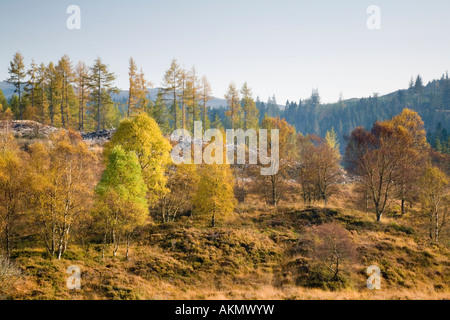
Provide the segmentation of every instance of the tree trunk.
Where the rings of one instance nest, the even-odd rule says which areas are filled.
[[[7,209],[6,221],[5,232],[5,237],[6,253],[8,258],[10,257],[11,251],[10,240],[11,242],[10,235],[10,219],[9,214],[10,216],[9,209],[8,207]]]
[[[22,103],[21,102],[21,90],[20,85],[21,85],[19,81],[18,86],[18,91],[19,103],[20,119],[21,120],[23,120]]]
[[[275,176],[271,176],[272,188],[272,201],[274,206],[277,206],[277,192]]]
[[[173,98],[174,116],[174,128],[175,130],[178,129],[178,125],[177,110],[176,93],[176,78],[174,78],[174,86]]]
[[[107,240],[107,232],[105,232],[103,244],[102,251],[102,258],[103,260],[105,255],[105,251]]]
[[[382,213],[380,209],[379,208],[379,204],[377,203],[375,204],[376,210],[377,222],[380,222],[381,221]]]
[[[367,190],[366,189],[365,196],[365,213],[368,214],[369,208],[369,195]]]
[[[130,239],[131,235],[129,233],[126,238],[126,260],[129,260],[129,253]]]
[[[435,241],[438,242],[439,240],[439,214],[437,210],[436,209],[435,216]]]
[[[98,98],[97,105],[98,103],[97,110],[97,131],[100,131],[100,113],[101,95],[101,86],[100,73],[100,69],[98,72],[98,95],[97,100]]]

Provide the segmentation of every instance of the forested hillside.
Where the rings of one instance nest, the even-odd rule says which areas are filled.
[[[56,63],[38,65],[33,62],[29,69],[23,64],[23,57],[17,61],[17,76],[9,83],[0,81],[0,102],[5,110],[9,106],[17,119],[28,119],[60,126],[78,129],[91,130],[116,127],[121,118],[125,116],[138,104],[140,109],[147,109],[158,122],[166,134],[178,127],[193,128],[192,119],[202,120],[207,127],[213,123],[215,127],[232,128],[231,118],[227,112],[230,107],[231,100],[226,97],[220,98],[212,97],[209,82],[205,76],[201,77],[197,74],[195,68],[183,70],[175,59],[164,76],[160,86],[156,88],[144,78],[144,74],[138,72],[138,68],[134,60],[130,59],[130,87],[126,91],[111,87],[115,76],[100,59],[90,68],[81,61],[75,68],[67,55]],[[254,102],[257,112],[256,117],[260,124],[265,116],[285,118],[302,135],[314,134],[324,138],[327,131],[335,129],[343,154],[345,147],[345,139],[357,126],[370,127],[374,122],[388,119],[399,113],[405,108],[416,110],[424,121],[428,140],[432,147],[443,153],[450,153],[450,80],[446,74],[439,79],[424,84],[420,75],[410,80],[409,87],[383,96],[376,93],[369,97],[346,100],[342,98],[338,102],[330,104],[322,104],[319,91],[313,90],[311,96],[297,101],[287,101],[283,107],[278,104],[275,95],[263,101],[257,96]],[[103,110],[98,110],[98,93],[95,88],[95,79],[90,79],[87,74],[95,68],[113,76],[103,84],[102,93]],[[250,87],[245,84],[248,89],[245,93],[233,84],[231,93],[240,101],[241,117],[245,117],[245,98],[249,97]],[[94,125],[100,113],[104,116],[101,124]],[[20,105],[18,94],[22,95]],[[65,113],[64,117],[59,116],[61,112]],[[21,116],[21,104],[23,109]]]
[[[447,74],[440,79],[432,81],[424,85],[420,76],[411,81],[408,89],[401,89],[395,92],[382,96],[375,93],[370,97],[349,100],[341,99],[338,103],[328,104],[321,104],[319,90],[313,90],[310,97],[296,101],[287,101],[283,109],[278,107],[274,96],[263,102],[257,99],[256,104],[259,111],[261,121],[265,114],[272,117],[280,116],[286,119],[288,123],[294,125],[297,131],[305,135],[314,134],[324,137],[326,132],[334,128],[341,144],[341,153],[345,148],[345,138],[355,128],[361,126],[368,128],[376,121],[386,120],[401,112],[405,107],[417,111],[424,121],[428,140],[433,147],[445,153],[450,153],[450,81]],[[226,106],[218,110],[212,110],[213,114],[218,113],[222,121],[227,124],[225,114]]]

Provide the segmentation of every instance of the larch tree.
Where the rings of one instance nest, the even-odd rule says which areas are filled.
[[[259,111],[256,107],[255,101],[253,99],[251,90],[248,86],[247,82],[245,82],[241,90],[242,102],[241,101],[243,113],[244,130],[253,129],[257,130],[259,126]]]
[[[135,93],[138,83],[137,84],[138,72],[138,68],[133,58],[131,57],[130,56],[129,63],[129,73],[128,71],[129,79],[129,85],[128,100],[127,117],[130,117],[131,111],[133,107],[137,104],[138,100]]]
[[[29,79],[26,84],[25,89],[27,95],[29,100],[31,103],[30,110],[26,110],[27,114],[28,114],[27,118],[30,119],[34,119],[36,115],[36,110],[37,90],[37,86],[38,80],[37,82],[38,72],[38,65],[34,62],[36,61],[32,60],[30,68],[27,72]]]
[[[180,102],[181,106],[181,128],[186,130],[188,126],[187,121],[188,123],[188,117],[187,106],[188,104],[187,99],[188,101],[187,92],[187,88],[188,74],[186,70],[182,69],[180,69],[179,80],[178,78],[179,85],[179,89],[178,98]]]
[[[153,83],[145,79],[145,75],[141,67],[139,74],[138,72],[138,87],[137,96],[139,100],[139,112],[145,112],[146,108],[147,107],[149,103],[148,92],[148,88],[152,88],[153,87]]]
[[[75,69],[75,80],[78,102],[78,130],[84,133],[85,125],[85,120],[86,106],[89,101],[90,92],[89,81],[89,69],[84,62],[80,61],[77,65]]]
[[[74,76],[72,64],[69,57],[65,54],[59,61],[56,67],[56,71],[58,72],[60,79],[60,91],[61,95],[60,100],[60,105],[61,123],[63,128],[70,128],[69,107],[69,99],[71,99],[71,94],[73,94],[73,89],[71,85]]]
[[[49,102],[49,114],[51,127],[55,125],[55,118],[56,104],[58,99],[60,95],[58,90],[60,79],[57,72],[53,62],[50,62],[46,70],[47,86],[46,85],[47,98]]]
[[[37,100],[39,118],[41,123],[45,124],[47,119],[46,115],[47,109],[47,98],[46,96],[48,80],[47,77],[47,69],[44,63],[41,63],[38,68],[37,71],[38,96],[38,102]]]
[[[334,129],[334,127],[332,127],[331,130],[327,131],[326,133],[325,140],[329,147],[336,151],[338,154],[339,152],[340,144],[339,144],[337,135]]]
[[[186,105],[188,112],[191,116],[189,121],[187,121],[187,125],[190,131],[191,127],[194,132],[194,122],[200,120],[200,116],[199,103],[201,96],[201,89],[199,85],[199,81],[197,75],[196,68],[192,66],[192,68],[187,75],[186,88]]]
[[[127,113],[127,118],[134,114],[145,111],[145,109],[148,103],[147,94],[147,87],[152,86],[152,84],[145,80],[145,76],[142,70],[138,71],[138,68],[132,56],[129,61],[129,91]]]
[[[97,211],[100,216],[100,220],[105,231],[105,240],[110,232],[113,245],[113,256],[116,256],[117,251],[122,240],[126,241],[127,248],[126,253],[126,258],[129,259],[129,248],[131,237],[136,228],[145,224],[148,217],[148,206],[146,196],[147,188],[142,175],[142,171],[136,153],[132,151],[125,151],[120,145],[116,145],[109,154],[105,171],[103,172],[102,177],[95,190],[99,198],[99,202]]]
[[[242,113],[240,100],[239,93],[233,81],[229,86],[225,95],[225,100],[226,98],[228,106],[228,110],[225,114],[230,120],[232,129],[236,129],[241,128],[242,124]]]
[[[180,88],[180,84],[179,79],[181,71],[180,67],[178,64],[176,59],[173,59],[170,67],[166,72],[164,76],[162,84],[162,88],[165,98],[171,99],[172,104],[173,124],[174,129],[179,129],[178,106],[177,100],[178,92]]]
[[[22,95],[23,87],[25,83],[26,72],[25,68],[24,59],[20,52],[16,52],[13,57],[13,59],[10,63],[10,67],[8,68],[8,72],[10,76],[7,80],[7,82],[15,86],[15,91],[18,95],[19,101],[19,114],[20,120],[23,120],[23,116]]]
[[[212,99],[212,91],[211,86],[206,76],[202,76],[201,89],[201,96],[200,98],[202,102],[202,110],[203,130],[207,130],[210,126],[208,114],[208,105],[207,107],[208,102]]]
[[[91,68],[90,66],[90,81],[89,85],[91,90],[91,102],[96,112],[96,120],[97,124],[96,129],[98,131],[103,127],[103,128],[107,125],[107,121],[113,121],[110,114],[111,110],[114,106],[111,99],[111,93],[117,93],[118,89],[113,86],[116,77],[113,72],[110,72],[107,65],[98,57]]]

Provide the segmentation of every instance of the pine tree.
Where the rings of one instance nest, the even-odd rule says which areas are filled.
[[[417,96],[417,108],[420,108],[421,97],[423,90],[423,83],[422,79],[420,75],[418,75],[415,82],[414,86],[414,90]]]
[[[163,95],[162,90],[158,90],[158,93],[155,102],[151,101],[148,108],[148,113],[158,124],[160,128],[163,133],[169,133],[170,131],[169,115],[170,111],[167,106],[164,99]]]
[[[211,128],[214,128],[219,130],[223,130],[224,128],[224,127],[220,118],[219,114],[217,113],[216,112],[214,120],[211,124]]]
[[[10,66],[8,69],[10,76],[7,80],[7,82],[14,85],[15,91],[18,95],[19,110],[19,114],[20,120],[23,120],[22,96],[22,92],[24,83],[24,79],[26,76],[25,66],[23,57],[20,52],[16,52],[13,57],[13,61],[10,62]]]

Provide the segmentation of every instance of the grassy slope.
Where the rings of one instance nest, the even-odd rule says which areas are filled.
[[[254,199],[247,204],[240,205],[236,214],[219,221],[219,226],[213,229],[207,227],[207,219],[200,223],[186,219],[178,223],[152,226],[144,231],[144,242],[132,248],[130,262],[123,259],[123,251],[115,258],[100,259],[99,246],[92,246],[88,249],[72,246],[61,261],[46,259],[44,251],[35,249],[16,251],[13,255],[23,271],[23,277],[9,297],[16,299],[372,299],[393,299],[450,298],[450,251],[443,246],[432,245],[406,225],[407,219],[396,221],[388,217],[380,224],[374,222],[373,216],[351,209],[329,209],[317,207],[303,208],[294,204],[279,208],[277,212]],[[299,244],[299,239],[309,226],[322,223],[327,221],[335,221],[342,224],[351,232],[351,236],[358,248],[358,260],[352,271],[349,288],[339,291],[328,291],[297,286],[309,277],[309,260]],[[365,288],[365,268],[373,264],[380,266],[383,275],[382,290],[374,292]],[[83,271],[81,291],[69,291],[66,287],[66,268],[70,265],[79,265]]]

